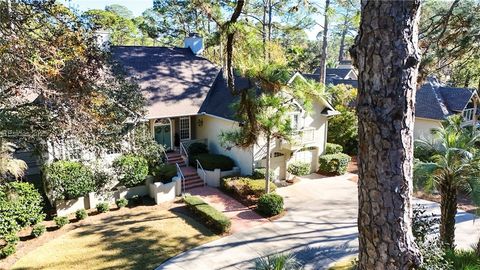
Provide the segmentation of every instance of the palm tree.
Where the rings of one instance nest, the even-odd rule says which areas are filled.
[[[23,177],[24,173],[27,168],[27,164],[22,160],[16,159],[12,156],[15,151],[15,144],[0,139],[0,181],[5,177],[12,176],[16,179]]]
[[[447,248],[453,248],[455,236],[455,218],[457,211],[457,196],[459,191],[464,191],[471,195],[472,199],[477,200],[480,183],[480,151],[475,147],[480,141],[480,133],[474,128],[463,128],[461,124],[462,120],[461,116],[454,116],[449,118],[443,123],[441,128],[436,129],[432,131],[433,140],[429,141],[425,140],[417,140],[417,149],[434,153],[429,162],[416,161],[414,168],[414,179],[417,185],[423,187],[427,192],[436,190],[440,193],[441,197],[440,239]]]
[[[275,254],[268,256],[255,259],[255,270],[298,270],[303,269],[302,265],[295,257],[295,256],[289,253],[278,253],[280,254]]]

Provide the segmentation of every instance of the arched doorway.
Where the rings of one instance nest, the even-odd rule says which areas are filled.
[[[172,147],[172,124],[170,119],[168,118],[162,118],[164,119],[159,119],[155,121],[154,128],[154,138],[157,143],[165,146],[165,149],[171,149]]]

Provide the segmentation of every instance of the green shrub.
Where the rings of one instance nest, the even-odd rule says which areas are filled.
[[[144,183],[145,179],[149,172],[147,160],[143,157],[132,155],[123,155],[116,159],[113,163],[113,167],[118,177],[119,182],[123,185],[127,187],[132,187],[140,185]]]
[[[348,165],[351,159],[348,155],[341,153],[337,154],[333,154],[323,155],[319,157],[319,172],[323,174],[330,175],[341,175],[346,173]]]
[[[60,228],[61,228],[66,225],[70,223],[70,222],[67,216],[56,216],[58,217],[54,217],[54,221],[56,225]]]
[[[207,145],[203,143],[196,142],[189,145],[188,150],[189,156],[196,156],[200,154],[202,154],[209,153]]]
[[[110,209],[109,203],[105,202],[101,202],[103,203],[98,203],[96,206],[97,211],[100,213],[105,213],[109,211]]]
[[[87,218],[88,216],[88,214],[85,209],[80,209],[76,211],[75,214],[77,220],[83,220]]]
[[[225,216],[225,215],[206,203],[197,196],[186,196],[184,199],[185,205],[186,203],[188,209],[193,212],[194,215],[208,227],[215,232],[220,233],[228,232],[231,226],[231,222],[229,218]]]
[[[37,224],[43,220],[45,216],[43,212],[43,198],[33,184],[21,182],[11,182],[0,185],[0,237],[6,235],[13,234],[17,232],[21,229],[31,225]]]
[[[46,232],[46,226],[42,224],[37,224],[32,228],[31,235],[36,238],[37,238]]]
[[[333,143],[338,144],[342,146],[345,153],[352,155],[356,154],[358,150],[358,119],[355,110],[345,105],[338,105],[334,108],[341,113],[333,117],[328,121],[328,135],[327,141]]]
[[[311,166],[309,163],[303,162],[296,162],[288,165],[287,171],[291,174],[298,176],[302,176],[310,174],[311,170]]]
[[[297,260],[295,256],[290,253],[278,253],[280,254],[275,254],[264,257],[257,258],[255,261],[255,270],[269,270],[273,269],[284,270],[299,270],[304,269],[301,263]]]
[[[265,179],[254,179],[247,177],[241,177],[235,176],[233,177],[225,177],[221,179],[220,184],[220,188],[228,192],[234,193],[240,197],[245,198],[249,196],[254,196],[257,198],[265,193]],[[270,191],[275,191],[277,187],[272,181],[270,184]]]
[[[156,142],[152,137],[150,133],[151,132],[148,124],[144,124],[142,123],[134,129],[133,137],[134,143],[130,145],[133,147],[131,152],[133,155],[140,156],[146,159],[148,164],[149,172],[148,174],[152,175],[153,170],[158,166],[162,164],[165,157],[164,151],[164,147]]]
[[[177,176],[177,170],[176,165],[170,164],[165,164],[158,166],[152,171],[152,175],[156,177],[160,182],[165,183],[169,183],[171,182],[173,177]]]
[[[480,270],[480,257],[476,255],[474,250],[465,250],[457,249],[455,250],[448,250],[445,255],[446,259],[452,263],[453,265],[453,269],[476,270]],[[444,268],[442,269],[446,269],[448,268]]]
[[[273,193],[268,193],[270,194],[265,194],[260,197],[258,201],[257,208],[258,211],[263,214],[270,217],[278,214],[282,212],[283,210],[283,199],[280,195]]]
[[[417,159],[418,159],[423,162],[432,162],[432,157],[436,154],[434,149],[425,147],[420,144],[416,142],[414,144],[414,158]]]
[[[265,179],[266,177],[266,168],[262,167],[258,168],[255,168],[253,173],[252,176],[253,179]],[[270,171],[270,179],[273,179],[274,175],[273,171]]]
[[[19,241],[19,237],[14,233],[10,233],[5,235],[0,236],[0,243],[3,243],[0,247],[0,258],[5,258],[15,253],[16,251],[17,242]]]
[[[128,204],[128,200],[124,198],[119,198],[121,199],[116,200],[116,204],[118,208],[122,208],[127,206]]]
[[[325,154],[333,154],[342,153],[343,151],[343,147],[341,145],[333,143],[326,143]]]
[[[75,199],[86,195],[90,192],[94,191],[96,186],[92,171],[81,163],[72,161],[56,161],[46,166],[44,170],[44,181],[47,190],[51,192],[54,200],[62,199],[66,200]]]
[[[205,170],[209,170],[220,169],[221,171],[225,171],[232,170],[235,165],[234,161],[230,158],[228,156],[212,154],[200,154],[191,158],[196,162],[195,160],[198,159]]]

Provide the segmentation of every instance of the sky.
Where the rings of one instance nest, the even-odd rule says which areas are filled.
[[[133,12],[134,16],[138,16],[142,14],[143,11],[153,6],[153,0],[61,0],[62,3],[69,7],[77,9],[81,11],[85,11],[91,9],[104,9],[108,5],[117,4],[125,6]],[[306,31],[309,39],[314,40],[317,34],[320,30],[320,26],[315,26],[314,28]]]
[[[65,0],[61,0],[66,5],[78,9],[81,11],[85,11],[91,9],[104,9],[106,5],[117,4],[122,5],[126,7],[132,11],[135,16],[141,15],[143,11],[153,6],[153,0],[69,0],[71,1]]]

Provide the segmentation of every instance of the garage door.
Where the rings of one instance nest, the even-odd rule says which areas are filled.
[[[286,164],[285,155],[281,153],[277,152],[275,152],[270,160],[271,170],[272,171],[274,176],[273,179],[276,180],[284,180],[286,177]],[[261,167],[266,167],[266,161],[267,160],[263,159],[258,162],[258,166]]]

